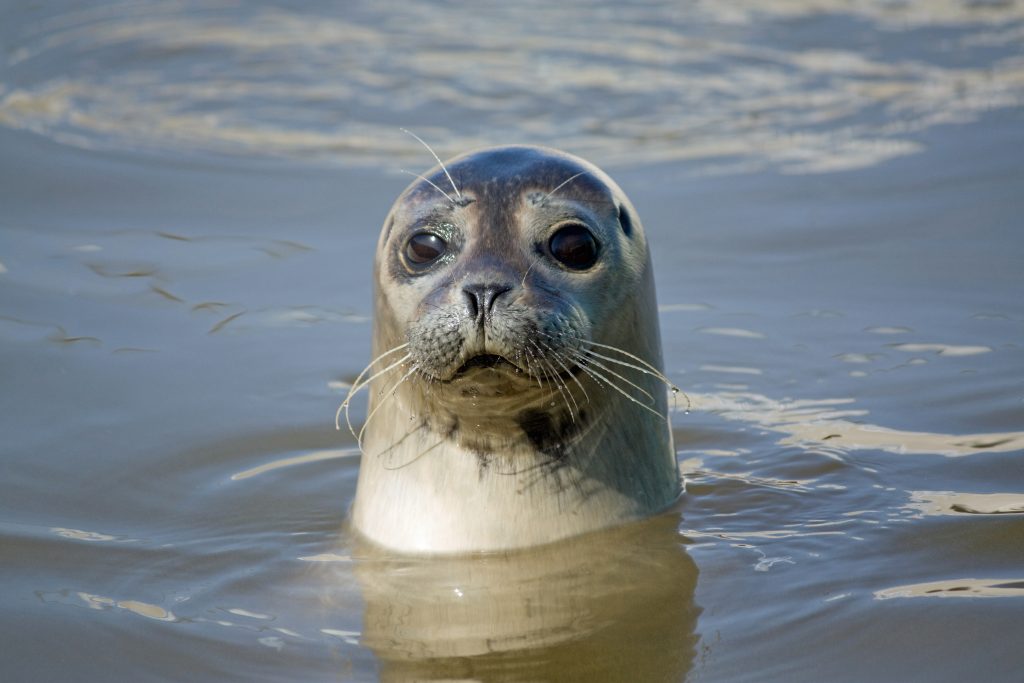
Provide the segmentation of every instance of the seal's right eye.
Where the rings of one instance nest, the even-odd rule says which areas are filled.
[[[416,266],[426,266],[439,258],[446,252],[448,244],[436,234],[425,232],[421,232],[410,236],[405,248],[405,256],[409,263]]]

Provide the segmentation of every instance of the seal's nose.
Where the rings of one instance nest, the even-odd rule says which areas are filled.
[[[491,283],[472,283],[464,286],[463,290],[467,303],[467,312],[470,318],[474,319],[478,326],[482,326],[485,319],[490,317],[495,301],[502,295],[510,291],[512,286],[503,284]]]

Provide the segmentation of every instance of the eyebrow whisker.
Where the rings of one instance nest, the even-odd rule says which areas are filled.
[[[540,200],[539,204],[543,205],[553,194],[566,185],[577,178],[588,173],[588,171],[582,171],[565,180],[549,192]]]
[[[439,186],[429,179],[422,175],[405,169],[398,169],[402,172],[416,177],[426,182],[448,199],[451,204],[456,205],[457,203],[450,195],[439,187]]]
[[[399,129],[416,139],[418,141],[428,150],[438,163],[448,179],[460,203],[464,201],[462,196],[451,175],[439,156],[434,151],[424,140],[414,133],[409,130],[404,128]]]

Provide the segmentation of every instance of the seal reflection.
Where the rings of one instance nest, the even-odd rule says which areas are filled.
[[[695,628],[700,609],[693,601],[698,571],[677,531],[678,515],[670,514],[545,546],[516,552],[450,557],[420,558],[396,555],[368,544],[359,548],[356,575],[366,603],[361,644],[372,649],[379,660],[381,681],[527,681],[650,682],[683,680],[693,664],[697,639]]]

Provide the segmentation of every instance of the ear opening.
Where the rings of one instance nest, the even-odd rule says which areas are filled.
[[[621,204],[618,207],[618,221],[623,232],[627,237],[631,237],[634,229],[632,220],[630,217],[629,212],[625,205]]]

